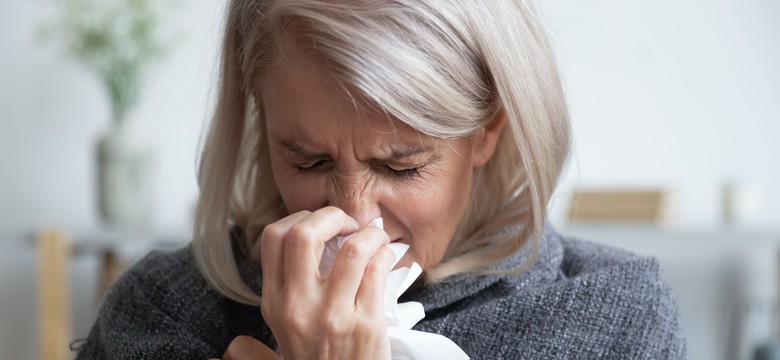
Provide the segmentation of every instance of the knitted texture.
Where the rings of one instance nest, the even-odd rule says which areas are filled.
[[[637,256],[621,250],[561,236],[551,226],[546,227],[537,261],[529,271],[518,275],[460,275],[431,286],[412,288],[400,301],[419,301],[425,306],[426,316],[414,329],[442,334],[455,342],[474,359],[687,359],[685,340],[676,303],[670,287],[663,277],[656,259]],[[212,290],[199,273],[190,246],[174,252],[153,252],[134,265],[114,284],[101,305],[101,309],[87,339],[76,342],[77,359],[204,359],[221,356],[232,339],[239,335],[251,335],[275,349],[276,343],[258,308],[237,303],[223,297]],[[259,293],[262,286],[260,266],[248,261],[238,249],[235,253],[241,275],[252,289]],[[526,260],[529,250],[525,249],[494,267],[499,270],[513,267]]]

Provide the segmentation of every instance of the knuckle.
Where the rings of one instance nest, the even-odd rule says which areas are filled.
[[[311,214],[312,212],[308,210],[301,210],[297,212],[288,216],[288,218],[294,216],[307,216]]]
[[[375,277],[381,275],[383,275],[387,272],[388,264],[392,259],[388,257],[386,253],[383,250],[380,254],[371,261],[370,261],[365,270],[367,276]],[[390,255],[391,257],[394,255]]]
[[[322,210],[331,214],[341,216],[346,214],[342,209],[335,206],[330,205],[323,208],[322,209]]]
[[[367,257],[369,250],[369,246],[360,241],[347,241],[342,248],[341,251],[348,258],[357,260],[363,258]]]
[[[281,225],[274,223],[275,224],[270,224],[264,227],[261,237],[263,241],[267,241],[271,239],[281,239],[284,235],[284,230]]]
[[[342,337],[348,334],[348,326],[344,318],[332,312],[327,312],[323,315],[321,326],[324,331],[328,336],[333,337]]]
[[[293,241],[297,243],[306,242],[310,241],[310,239],[314,238],[316,234],[314,232],[311,228],[304,225],[298,224],[290,228],[289,232],[287,234],[287,241]]]

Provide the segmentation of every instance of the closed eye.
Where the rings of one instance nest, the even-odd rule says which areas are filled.
[[[296,168],[298,171],[303,173],[319,171],[323,170],[325,166],[329,164],[331,160],[325,159],[321,159],[310,163],[309,164],[297,165]]]
[[[381,164],[377,164],[372,167],[378,172],[387,176],[399,179],[407,179],[420,176],[420,169],[425,165],[406,168],[397,168],[389,165]],[[295,168],[299,173],[309,173],[326,171],[332,164],[332,159],[321,159],[300,165],[296,165]]]
[[[397,169],[387,165],[379,165],[378,170],[384,174],[393,177],[402,179],[406,179],[415,177],[420,176],[419,170],[423,167],[421,166],[401,169]]]

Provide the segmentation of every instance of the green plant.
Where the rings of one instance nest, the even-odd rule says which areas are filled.
[[[108,92],[111,105],[113,118],[118,122],[123,120],[128,111],[137,103],[142,81],[151,63],[161,58],[167,48],[161,37],[161,18],[163,11],[173,2],[166,0],[59,0],[60,17],[57,22],[44,29],[46,37],[55,39],[62,42],[68,55],[96,71],[101,78]]]

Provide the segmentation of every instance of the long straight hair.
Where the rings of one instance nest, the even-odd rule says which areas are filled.
[[[265,66],[282,61],[291,50],[304,55],[341,82],[357,90],[371,105],[429,136],[449,139],[469,136],[483,130],[499,111],[508,119],[492,159],[475,171],[470,204],[442,261],[426,272],[426,281],[437,282],[455,274],[491,272],[490,266],[516,253],[527,243],[534,247],[528,262],[503,272],[522,272],[535,261],[547,215],[547,206],[569,153],[570,127],[562,88],[551,47],[533,6],[526,0],[475,1],[471,0],[232,0],[227,11],[218,101],[201,156],[198,180],[200,193],[195,216],[193,248],[201,273],[214,289],[233,300],[257,306],[261,298],[242,281],[234,259],[228,231],[230,226],[240,226],[246,235],[243,247],[252,248],[265,226],[287,215],[271,172],[262,99],[257,94]],[[510,226],[518,231],[499,231]]]

